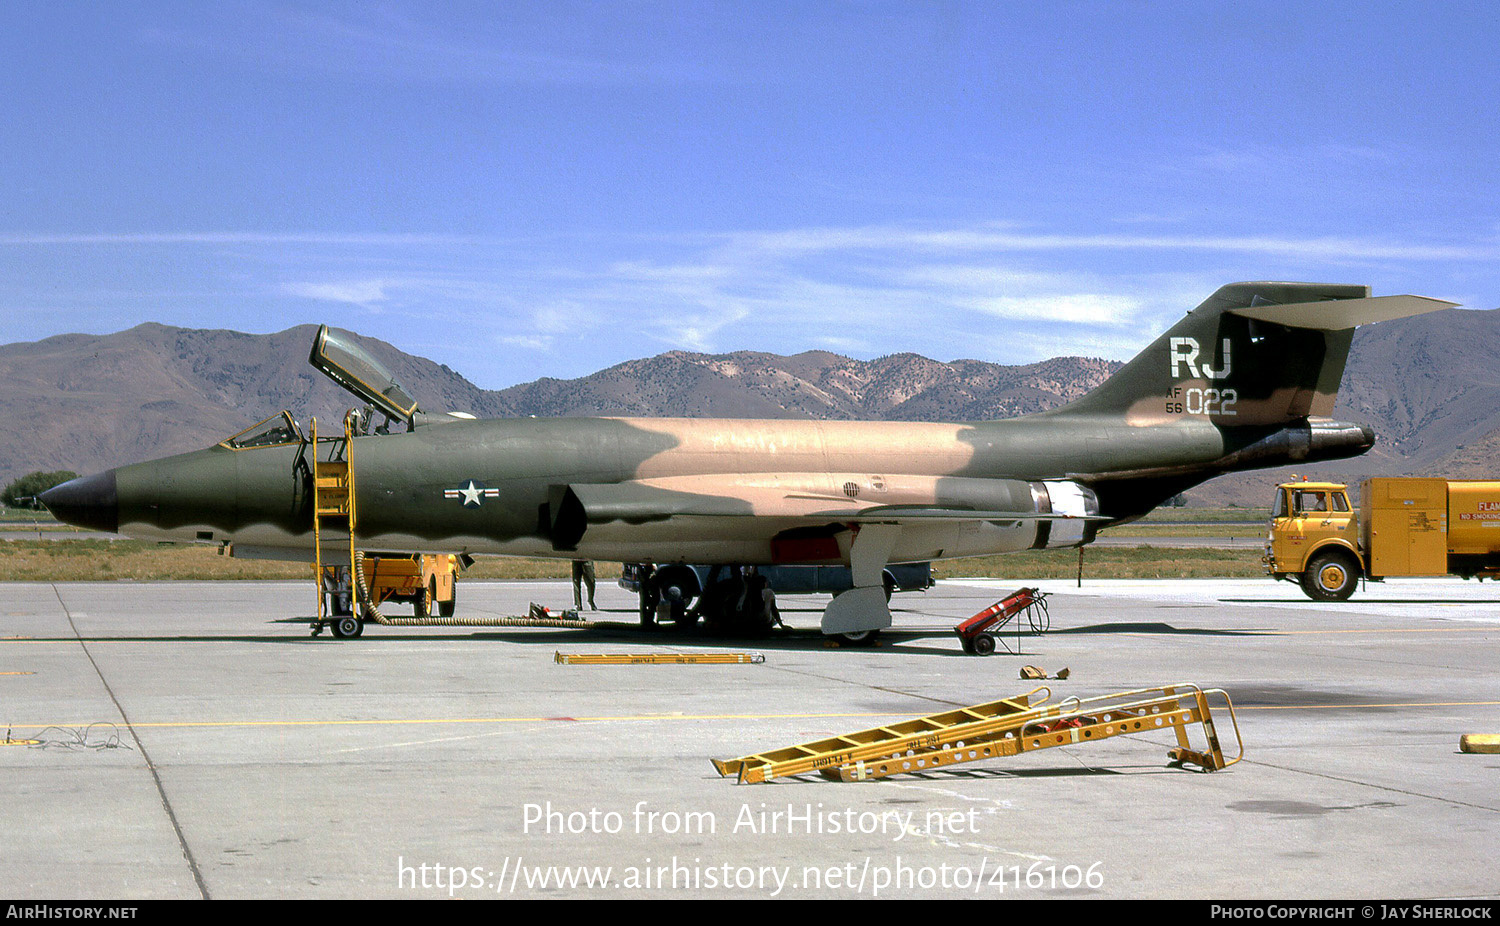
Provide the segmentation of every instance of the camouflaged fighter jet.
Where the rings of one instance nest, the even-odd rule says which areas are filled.
[[[1452,306],[1419,296],[1371,297],[1367,286],[1240,282],[1222,287],[1097,389],[1069,405],[1015,419],[951,424],[871,421],[717,420],[607,418],[466,420],[422,414],[412,398],[343,332],[324,328],[313,347],[312,362],[387,417],[381,432],[404,421],[404,433],[368,433],[367,426],[314,442],[287,412],[209,448],[74,480],[44,493],[42,501],[63,521],[142,538],[232,544],[235,554],[310,559],[315,535],[314,471],[330,462],[346,462],[354,483],[355,541],[361,550],[507,555],[665,564],[842,564],[852,567],[854,587],[833,599],[822,619],[823,632],[858,638],[890,625],[881,569],[895,563],[1088,544],[1099,530],[1143,516],[1161,502],[1211,477],[1232,471],[1352,457],[1373,446],[1369,427],[1329,420],[1355,326]]]

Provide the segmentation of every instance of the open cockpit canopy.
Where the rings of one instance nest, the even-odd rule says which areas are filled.
[[[391,419],[405,421],[410,427],[418,410],[417,403],[387,369],[355,342],[356,336],[352,332],[323,325],[314,340],[309,360],[312,365],[362,401],[373,406]]]

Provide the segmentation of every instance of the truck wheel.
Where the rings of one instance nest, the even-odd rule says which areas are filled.
[[[1352,596],[1360,575],[1360,567],[1346,552],[1328,552],[1314,556],[1300,580],[1305,593],[1315,601],[1344,601]]]
[[[418,619],[429,619],[432,610],[431,604],[435,599],[435,587],[430,591],[426,587],[420,590],[413,596],[414,617]]]
[[[456,596],[457,592],[456,581],[451,598],[445,601],[437,601],[437,610],[440,617],[448,618],[453,617],[456,609]]]

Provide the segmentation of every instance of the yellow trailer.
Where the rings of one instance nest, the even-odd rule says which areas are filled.
[[[453,617],[456,604],[456,584],[460,558],[449,554],[369,554],[363,556],[363,568],[371,602],[377,607],[389,601],[411,603],[416,617],[436,616]]]
[[[1298,582],[1310,598],[1323,601],[1348,600],[1361,577],[1375,581],[1394,576],[1431,576],[1494,577],[1500,574],[1500,481],[1476,480],[1457,481],[1434,477],[1369,477],[1360,486],[1358,513],[1352,508],[1346,484],[1302,481],[1278,485],[1263,562],[1272,577]]]
[[[463,567],[462,557],[449,554],[368,553],[362,551],[355,554],[356,567],[363,573],[363,584],[357,591],[362,611],[377,610],[389,601],[412,604],[415,618],[452,617],[455,611],[457,575]],[[361,616],[353,614],[353,591],[349,586],[349,567],[323,564],[322,589],[326,599],[326,612],[334,617],[330,622],[336,636],[358,636],[363,631]]]

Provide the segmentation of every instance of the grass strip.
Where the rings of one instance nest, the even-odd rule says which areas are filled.
[[[0,542],[0,581],[302,580],[312,578],[309,564],[233,558],[219,555],[216,547],[206,545],[70,539],[51,541],[19,540]],[[1181,578],[1263,576],[1259,550],[1141,546],[1127,547],[1089,547],[1084,554],[1085,578]],[[985,576],[990,577],[1066,578],[1078,575],[1077,549],[1026,552],[935,562],[933,568],[936,578]],[[569,561],[490,556],[477,558],[475,565],[464,573],[465,580],[566,579],[571,575]],[[598,563],[598,581],[613,581],[619,577],[618,564]]]

